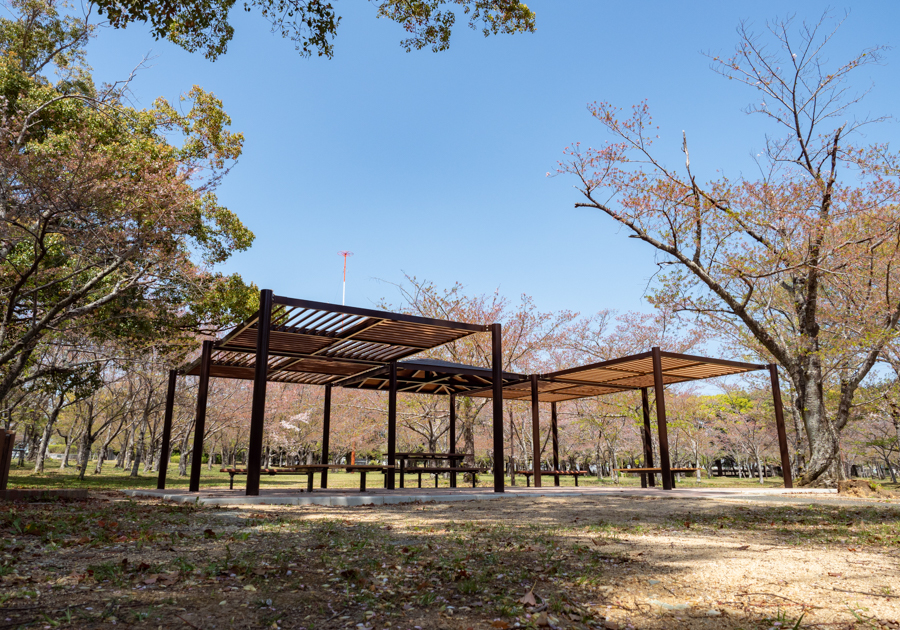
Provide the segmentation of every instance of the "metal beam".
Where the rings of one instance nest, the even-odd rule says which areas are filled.
[[[177,383],[177,370],[169,370],[167,395],[165,403],[164,420],[161,444],[157,489],[165,489],[166,484],[167,468],[169,460],[171,433],[173,419],[174,401]]]
[[[259,489],[264,426],[269,348],[273,294],[271,290],[265,289],[260,291],[260,302],[256,349],[254,382],[252,395],[246,490],[246,496],[259,496]]]
[[[203,341],[202,346],[197,404],[196,409],[194,443],[193,443],[189,491],[194,492],[199,492],[199,484],[202,467],[202,457],[208,394],[208,387],[213,341]]]

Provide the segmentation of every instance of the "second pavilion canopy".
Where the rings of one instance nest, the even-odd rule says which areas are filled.
[[[654,373],[652,351],[637,354],[541,375],[537,377],[538,398],[540,402],[559,402],[654,387]],[[662,379],[663,384],[669,384],[713,378],[766,369],[765,365],[747,363],[660,351]],[[503,398],[508,400],[532,400],[532,385],[529,379],[504,386]],[[483,389],[471,395],[490,398],[493,392],[489,389]]]

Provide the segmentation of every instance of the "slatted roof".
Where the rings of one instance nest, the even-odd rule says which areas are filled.
[[[413,359],[397,363],[398,392],[406,392],[438,395],[465,394],[470,391],[479,390],[492,385],[492,369],[432,359]],[[343,381],[340,386],[368,390],[389,390],[389,367],[385,368]],[[521,375],[503,372],[503,379],[506,384],[526,379]]]
[[[654,386],[652,352],[638,354],[541,375],[538,383],[540,402],[558,402],[615,393]],[[765,365],[745,363],[720,359],[695,356],[662,351],[660,354],[664,385],[737,374],[766,369]],[[509,385],[504,388],[504,399],[531,399],[531,383],[526,381]],[[471,394],[482,397],[492,397],[492,392],[487,389]]]
[[[269,346],[268,381],[313,384],[339,384],[344,380],[383,368],[387,364],[488,329],[486,326],[420,317],[378,310],[357,308],[278,296],[273,296]],[[254,379],[259,316],[257,312],[214,344],[209,376],[220,378]],[[199,375],[200,357],[181,369],[182,374]]]

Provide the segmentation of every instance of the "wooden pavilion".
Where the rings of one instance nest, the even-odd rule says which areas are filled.
[[[669,454],[664,385],[700,380],[767,369],[770,373],[774,410],[785,488],[793,487],[779,382],[776,365],[753,364],[663,351],[655,346],[651,351],[546,374],[532,375],[526,380],[506,385],[502,394],[505,399],[531,400],[533,441],[534,450],[532,474],[536,487],[541,487],[539,403],[551,402],[551,433],[554,470],[559,470],[557,411],[558,402],[636,390],[641,391],[644,427],[642,435],[646,467],[653,467],[650,408],[648,390],[654,388],[660,452],[660,467],[664,490],[672,489],[671,463]],[[496,395],[494,390],[482,389],[468,395],[491,397]]]
[[[503,447],[503,399],[532,400],[533,474],[536,487],[541,487],[539,403],[551,402],[551,430],[554,470],[559,470],[557,402],[635,390],[641,390],[644,423],[643,440],[646,466],[653,466],[650,412],[648,389],[653,387],[655,394],[663,488],[672,489],[664,390],[665,385],[768,369],[770,375],[785,487],[793,487],[778,376],[776,366],[746,363],[666,352],[657,347],[648,352],[550,373],[525,376],[502,371],[501,324],[477,325],[275,296],[271,290],[261,290],[258,312],[220,339],[203,341],[200,357],[179,369],[170,371],[164,419],[158,489],[165,489],[177,376],[199,376],[193,448],[194,454],[202,454],[209,381],[210,377],[253,380],[247,472],[246,495],[259,495],[267,382],[321,385],[325,387],[323,418],[322,462],[328,462],[332,387],[336,386],[388,392],[386,488],[395,489],[397,393],[406,392],[448,396],[450,409],[450,454],[456,454],[456,395],[492,398],[493,475],[495,492],[505,491]],[[491,369],[430,359],[414,359],[409,357],[480,332],[490,332],[492,338]],[[189,490],[199,491],[201,456],[192,458]],[[322,470],[322,487],[327,488],[327,471]]]
[[[271,290],[261,290],[258,311],[219,340],[203,342],[200,357],[180,369],[170,371],[164,419],[158,489],[165,489],[175,392],[178,375],[199,376],[193,451],[189,489],[199,491],[209,378],[229,378],[253,380],[246,490],[248,496],[259,495],[267,381],[325,386],[323,462],[328,460],[331,392],[333,386],[353,386],[370,389],[383,389],[388,392],[387,447],[388,466],[395,465],[397,393],[412,388],[422,392],[454,394],[488,384],[496,389],[493,403],[494,491],[504,492],[502,392],[505,377],[510,383],[516,376],[502,373],[501,324],[477,325],[275,296]],[[429,366],[401,362],[405,358],[479,332],[490,332],[492,339],[492,367],[488,370],[431,361]],[[393,468],[388,469],[386,483],[388,490],[395,487]]]

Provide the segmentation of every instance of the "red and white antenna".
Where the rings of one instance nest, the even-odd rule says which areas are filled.
[[[346,289],[346,280],[347,258],[353,255],[353,252],[349,251],[339,251],[339,255],[343,256],[343,280],[342,301],[342,305],[345,305]]]
[[[354,254],[350,251],[339,251],[339,255],[343,256],[343,278],[342,301],[342,305],[345,305],[346,289],[346,278],[347,258]],[[341,333],[343,332],[344,322],[344,317],[342,313],[341,320]]]

